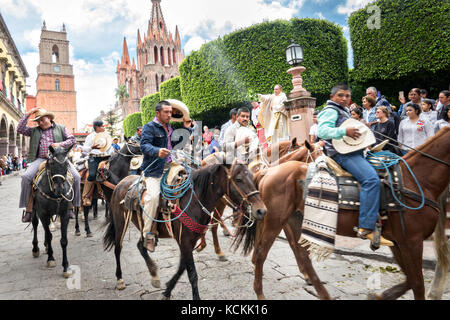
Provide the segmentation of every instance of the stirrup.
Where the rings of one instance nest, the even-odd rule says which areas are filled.
[[[363,228],[359,228],[355,226],[353,229],[354,232],[356,232],[356,236],[361,239],[366,240],[367,238],[366,236],[373,232],[370,230],[359,230]]]

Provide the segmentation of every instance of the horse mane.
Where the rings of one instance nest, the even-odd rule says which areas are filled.
[[[417,150],[424,152],[424,149],[431,146],[436,140],[440,140],[443,135],[448,134],[448,131],[450,131],[450,127],[448,126],[447,126],[438,131],[434,136],[430,137],[422,144],[415,148]],[[419,152],[409,152],[402,158],[406,161],[409,160],[414,160],[411,158],[422,156]]]
[[[218,171],[221,164],[215,164],[213,165],[201,168],[192,172],[192,178],[193,184],[197,194],[203,194],[207,193],[208,189],[209,189],[214,178],[216,172]]]

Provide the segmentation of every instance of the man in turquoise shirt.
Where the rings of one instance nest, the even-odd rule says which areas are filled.
[[[346,85],[338,85],[332,88],[331,94],[326,106],[318,116],[318,134],[319,138],[325,140],[325,153],[340,165],[344,169],[350,173],[357,179],[361,186],[360,199],[360,208],[359,223],[357,235],[360,238],[373,240],[373,231],[378,218],[380,195],[380,182],[376,171],[373,167],[365,158],[362,150],[355,151],[350,153],[344,154],[339,153],[333,146],[332,139],[340,140],[345,136],[355,139],[359,138],[361,135],[358,129],[350,127],[346,128],[339,128],[342,124],[351,117],[347,108],[351,99],[351,93],[350,88]],[[380,245],[394,246],[392,242],[380,236]]]

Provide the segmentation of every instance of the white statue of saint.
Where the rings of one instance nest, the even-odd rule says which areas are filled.
[[[258,95],[261,105],[258,117],[258,121],[265,130],[265,135],[267,140],[271,145],[281,141],[289,140],[288,113],[283,102],[287,101],[287,96],[282,90],[281,85],[275,85],[273,94],[267,95]]]

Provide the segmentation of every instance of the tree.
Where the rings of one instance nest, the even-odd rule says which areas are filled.
[[[115,126],[118,122],[119,117],[114,113],[114,110],[110,110],[106,113],[106,117],[105,119],[109,124],[110,126],[105,129],[108,130],[111,136],[114,136],[116,131]]]
[[[120,103],[122,103],[125,98],[129,99],[129,93],[128,95],[127,89],[125,85],[120,85],[116,90],[115,96],[119,99]]]

